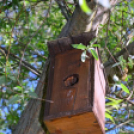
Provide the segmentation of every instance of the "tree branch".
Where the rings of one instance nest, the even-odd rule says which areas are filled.
[[[130,43],[127,47],[122,49],[121,51],[117,53],[114,57],[116,60],[119,56],[123,55],[124,58],[127,60],[128,57],[129,55],[128,55],[128,52],[129,52],[130,55],[134,55],[134,42]],[[111,58],[107,62],[104,63],[104,66],[106,69],[108,67],[115,63],[114,60]],[[127,52],[127,51],[129,51]],[[127,49],[127,50],[126,49]]]
[[[40,76],[41,72],[37,69],[31,65],[27,62],[23,60],[22,61],[21,65],[29,70],[33,73],[37,75],[38,76]],[[17,56],[11,53],[9,53],[9,57],[13,58],[17,63],[20,63],[20,58]],[[8,53],[8,51],[4,48],[0,46],[0,51],[5,57]]]
[[[44,130],[42,125],[40,124],[44,124],[39,122],[39,118],[41,110],[42,105],[42,101],[34,99],[30,99],[30,100],[23,113],[22,114],[18,124],[17,124],[16,128],[13,132],[13,134],[46,134]],[[49,60],[47,60],[45,64],[45,66],[41,75],[40,79],[36,88],[36,91],[35,91],[39,98],[42,98],[43,94],[44,96],[44,92],[43,90],[45,85],[47,74],[48,67],[49,63]],[[43,121],[43,116],[42,119]]]
[[[55,0],[59,6],[59,7],[61,10],[61,12],[66,19],[67,20],[69,20],[70,16],[69,12],[66,5],[64,0]]]
[[[120,124],[115,126],[115,127],[112,128],[106,131],[107,132],[108,132],[115,129],[119,128],[128,123],[134,120],[134,119],[129,119],[123,123]]]

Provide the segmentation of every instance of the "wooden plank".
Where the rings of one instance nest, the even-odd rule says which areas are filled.
[[[64,37],[65,38],[61,38],[57,40],[58,43],[62,53],[69,50],[73,49],[72,45],[70,44],[72,44],[72,40],[70,38]]]
[[[55,58],[54,76],[53,87],[52,86],[53,90],[51,97],[51,101],[52,100],[55,102],[52,104],[50,104],[50,108],[49,115],[61,113],[60,112],[70,111],[74,110],[85,109],[85,107],[87,107],[91,106],[91,102],[88,101],[92,99],[89,99],[89,95],[91,98],[91,90],[88,88],[90,87],[89,84],[90,82],[88,82],[88,86],[87,83],[87,81],[89,81],[90,72],[90,60],[86,60],[86,62],[82,63],[80,59],[82,51],[80,50],[71,50],[63,54],[57,55]],[[72,75],[75,74],[79,75],[79,82],[76,84],[70,87],[66,87],[64,84],[64,79],[68,76]]]
[[[54,58],[50,58],[49,72],[48,79],[49,79],[47,87],[47,92],[46,99],[48,99],[48,101],[51,97],[52,90],[53,84],[54,71],[55,59]],[[47,116],[49,115],[50,103],[46,102],[45,104],[45,108],[44,115]]]
[[[71,117],[76,115],[81,114],[88,112],[92,112],[92,108],[93,107],[90,106],[86,107],[83,109],[76,110],[70,111],[61,112],[57,114],[49,115],[44,117],[44,121],[46,121],[60,118],[64,117],[68,116],[66,117]]]
[[[50,57],[52,57],[58,54],[62,53],[66,51],[71,50],[73,49],[72,44],[76,44],[83,43],[84,45],[88,45],[90,40],[91,40],[96,36],[91,34],[93,33],[88,32],[90,33],[85,32],[87,33],[82,33],[82,34],[70,37],[67,37],[59,38],[53,41],[51,41],[46,44],[48,44],[49,54],[50,52]]]
[[[102,67],[101,69],[101,64],[100,60],[95,60],[95,66],[94,70],[95,68],[94,81],[94,94],[93,111],[96,117],[97,118],[101,128],[104,134],[105,132],[105,93],[106,85],[104,75]],[[97,50],[96,51],[98,54]]]
[[[50,133],[51,134],[59,134],[57,133],[66,134],[102,134],[102,132],[96,119],[93,113],[91,112],[86,112],[88,113],[79,114],[81,115],[76,115],[72,117],[66,117],[53,120],[49,121],[45,121],[45,123]]]

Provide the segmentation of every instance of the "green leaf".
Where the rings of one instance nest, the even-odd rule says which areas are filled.
[[[29,96],[34,97],[32,98],[37,98],[38,97],[36,93],[34,92],[28,92]]]
[[[106,97],[106,99],[112,100],[110,102],[106,103],[107,106],[110,105],[116,108],[117,110],[118,108],[118,104],[119,104],[124,100],[120,99],[117,99],[119,100],[112,98]]]
[[[121,100],[116,100],[106,103],[106,105],[110,105],[114,106],[117,105],[123,101],[124,100],[119,99]]]
[[[128,77],[127,75],[128,79],[132,79],[132,75],[128,75]]]
[[[133,69],[133,63],[132,65],[129,61],[128,64],[128,65],[130,69]]]
[[[120,65],[122,63],[118,62],[114,64],[110,67],[112,68]]]
[[[129,68],[132,69],[133,68],[133,64],[134,64],[132,59],[129,57],[128,58],[129,62],[128,63]]]
[[[106,103],[106,105],[109,105],[114,106],[118,104],[114,101]]]
[[[86,46],[82,44],[73,44],[72,46],[77,49],[85,50],[86,48]]]
[[[109,110],[107,109],[106,109],[105,110],[105,111],[111,114],[113,113]]]
[[[120,100],[116,100],[117,105],[118,104],[122,102],[124,100],[122,99],[118,99]]]
[[[105,117],[109,119],[114,123],[115,123],[115,122],[113,118],[109,113],[105,112]]]
[[[6,76],[8,77],[8,78],[14,81],[16,81],[16,77],[14,75],[10,74]]]
[[[17,86],[12,89],[19,91],[23,91],[23,87],[19,86]]]
[[[90,14],[91,14],[91,10],[88,6],[86,2],[86,0],[79,0],[79,4],[81,8],[85,13]]]
[[[105,130],[108,130],[106,127]]]
[[[85,62],[86,58],[86,51],[84,51],[81,55],[81,61],[84,62]]]
[[[92,54],[95,59],[98,60],[98,56],[94,48],[90,48],[89,47],[88,52]]]
[[[0,85],[5,84],[6,77],[4,75],[0,77]]]
[[[129,94],[130,93],[128,88],[123,84],[121,84],[121,87],[123,91]]]
[[[93,38],[90,42],[91,45],[95,43],[96,41],[97,43],[97,38]]]
[[[15,96],[13,96],[13,97],[9,99],[8,104],[15,104],[19,99],[20,101],[20,97],[17,95]]]
[[[101,47],[100,44],[93,44],[92,47],[96,47],[100,48]]]
[[[112,101],[116,101],[116,99],[107,97],[104,98],[108,99]]]

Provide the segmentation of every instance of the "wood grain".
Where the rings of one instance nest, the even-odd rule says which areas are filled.
[[[89,82],[91,75],[92,72],[90,72],[90,63],[91,59],[86,60],[86,62],[82,63],[80,59],[82,51],[80,50],[73,49],[63,54],[56,55],[55,58],[55,64],[51,66],[50,67],[50,75],[51,73],[49,80],[49,94],[51,90],[51,98],[47,98],[52,100],[55,102],[52,104],[50,104],[50,107],[45,108],[50,110],[49,111],[48,115],[57,114],[61,112],[80,110],[84,109],[87,107],[91,106],[91,104],[93,100],[91,100],[91,93],[90,84],[94,81],[91,81]],[[77,79],[79,79],[77,83],[71,86],[67,87],[64,83],[64,79],[73,74],[77,74],[79,78]],[[54,69],[54,73],[53,75],[52,73]]]
[[[86,113],[85,113],[71,117],[66,117],[53,120],[49,121],[45,121],[45,125],[46,124],[48,129],[49,129],[50,134],[59,134],[57,133],[66,134],[102,134],[102,132],[94,115],[93,112],[88,112]]]

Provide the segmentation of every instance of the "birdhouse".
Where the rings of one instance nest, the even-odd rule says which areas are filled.
[[[84,33],[78,36],[61,38],[54,41],[48,42],[48,47],[50,55],[50,61],[48,81],[47,92],[47,99],[51,100],[55,103],[47,103],[46,101],[45,107],[45,111],[44,122],[50,134],[104,134],[105,132],[104,128],[105,122],[105,93],[106,85],[104,72],[102,68],[101,69],[101,64],[100,60],[95,60],[91,54],[87,55],[90,57],[84,62],[81,62],[81,56],[82,50],[74,49],[71,44],[77,44],[82,43],[85,45],[89,45],[89,41],[94,37],[89,34]],[[96,50],[97,54],[98,52],[97,48]]]

